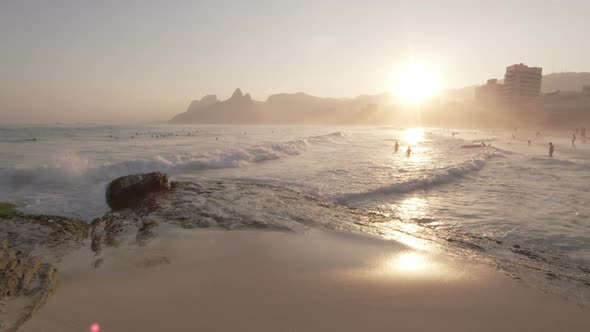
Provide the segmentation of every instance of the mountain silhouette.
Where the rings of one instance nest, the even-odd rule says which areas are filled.
[[[253,101],[250,94],[243,95],[242,91],[238,88],[234,92],[230,98],[224,101],[218,101],[215,95],[210,95],[206,96],[199,101],[193,101],[186,112],[177,115],[169,122],[174,123],[194,123],[217,124],[225,123],[229,124],[240,123],[258,123],[263,120],[263,110],[260,102]]]
[[[367,105],[387,105],[392,104],[392,96],[388,93],[376,95],[363,95],[353,98],[326,98],[310,95],[302,92],[277,94],[269,96],[265,102],[253,100],[249,94],[244,94],[238,87],[230,98],[224,101],[218,101],[214,95],[209,95],[192,102],[186,112],[178,114],[169,121],[173,123],[234,124],[271,123],[277,124],[284,123],[315,124],[328,123],[347,123],[353,120],[374,118],[377,106],[368,112]]]
[[[542,85],[542,92],[567,91],[580,91],[584,85],[590,85],[590,73],[584,72],[565,72],[563,73],[554,73],[543,76]]]

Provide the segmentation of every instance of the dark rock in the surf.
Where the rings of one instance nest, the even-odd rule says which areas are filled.
[[[107,203],[112,210],[117,210],[136,207],[148,197],[156,193],[170,190],[170,183],[167,175],[159,172],[124,176],[111,181],[108,186],[106,192],[106,199]]]

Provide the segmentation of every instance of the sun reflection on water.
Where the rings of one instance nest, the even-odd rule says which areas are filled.
[[[407,129],[404,133],[404,137],[406,142],[410,145],[415,145],[423,141],[424,141],[424,132],[422,128],[410,128],[412,129]]]
[[[404,131],[403,133],[404,137],[403,141],[407,146],[402,146],[402,151],[407,158],[404,160],[410,164],[405,164],[405,167],[409,166],[414,167],[423,166],[431,162],[432,158],[432,150],[426,144],[422,144],[425,140],[425,134],[422,128],[412,128]],[[411,153],[408,155],[406,154],[409,147],[411,149]]]
[[[418,223],[432,223],[434,220],[430,218],[428,202],[426,199],[419,196],[416,196],[407,198],[395,203],[382,205],[382,209],[390,212],[386,214],[400,220],[401,221],[394,221],[384,227],[388,229],[386,238],[400,242],[414,249],[428,251],[432,251],[432,245],[426,240],[420,238],[419,235],[425,228]]]
[[[418,221],[427,218],[429,210],[427,201],[424,197],[415,196],[404,199],[395,206],[398,216],[405,220],[411,220]]]

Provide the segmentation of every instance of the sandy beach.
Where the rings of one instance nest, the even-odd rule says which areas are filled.
[[[173,230],[144,246],[123,248],[110,248],[103,254],[104,262],[98,270],[89,264],[90,253],[86,249],[75,252],[59,265],[60,277],[57,291],[37,313],[18,331],[90,331],[92,324],[97,323],[103,331],[395,331],[590,331],[590,311],[562,298],[529,288],[498,272],[470,263],[449,260],[443,253],[418,251],[394,241],[385,241],[358,235],[312,231],[302,235],[276,232]]]

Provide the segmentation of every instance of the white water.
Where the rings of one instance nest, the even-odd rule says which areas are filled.
[[[551,133],[543,137],[521,130],[512,138],[513,131],[461,131],[453,137],[450,130],[435,129],[409,130],[382,127],[372,128],[297,127],[265,126],[153,126],[149,127],[83,126],[19,127],[0,127],[0,201],[13,201],[29,212],[66,215],[90,220],[105,213],[104,190],[110,180],[126,174],[161,170],[176,180],[227,179],[277,185],[330,201],[391,216],[407,222],[460,231],[542,249],[564,252],[576,259],[590,261],[590,147],[579,140],[576,148],[570,146],[568,133]],[[460,146],[483,141],[492,142],[492,147],[464,149]],[[551,159],[546,157],[548,140],[556,143],[556,156]],[[409,159],[403,155],[409,144],[415,153]],[[393,144],[396,139],[400,144],[400,152],[393,154]],[[173,137],[153,137],[163,133],[173,133]]]

